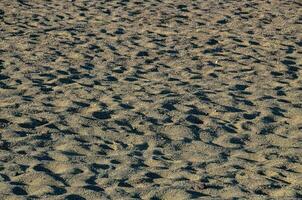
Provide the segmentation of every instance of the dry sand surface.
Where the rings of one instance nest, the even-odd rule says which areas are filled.
[[[64,199],[68,200],[125,199],[175,200],[188,199],[302,199],[302,194],[302,27],[302,2],[298,0],[246,0],[242,1],[196,0],[148,0],[113,0],[0,0],[0,199]]]

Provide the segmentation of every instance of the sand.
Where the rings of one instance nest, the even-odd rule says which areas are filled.
[[[0,0],[0,199],[65,199],[69,200],[124,199],[177,200],[188,199],[302,199],[302,73],[302,4],[300,0],[236,1],[196,0],[103,1],[91,0]]]

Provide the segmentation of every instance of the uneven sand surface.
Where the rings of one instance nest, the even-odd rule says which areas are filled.
[[[302,33],[302,2],[298,0],[239,1],[197,0],[148,0],[113,0],[72,0],[0,0],[0,199],[64,199],[68,200],[125,199],[175,200],[183,199],[302,199]]]

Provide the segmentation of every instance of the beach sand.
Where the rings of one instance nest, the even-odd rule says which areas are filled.
[[[175,200],[190,199],[302,199],[302,73],[302,3],[298,0],[239,1],[189,0],[110,1],[82,0],[69,1],[53,0],[0,0],[0,199],[64,199],[68,200],[125,199]]]

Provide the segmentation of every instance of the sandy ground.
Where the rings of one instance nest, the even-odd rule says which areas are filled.
[[[137,1],[127,0],[114,1],[80,0],[69,1],[55,0],[0,0],[0,199],[64,199],[68,200],[125,199],[175,200],[184,199],[302,199],[302,56],[302,2],[298,0],[236,1],[198,0],[194,1],[184,0],[180,1],[162,0]]]

